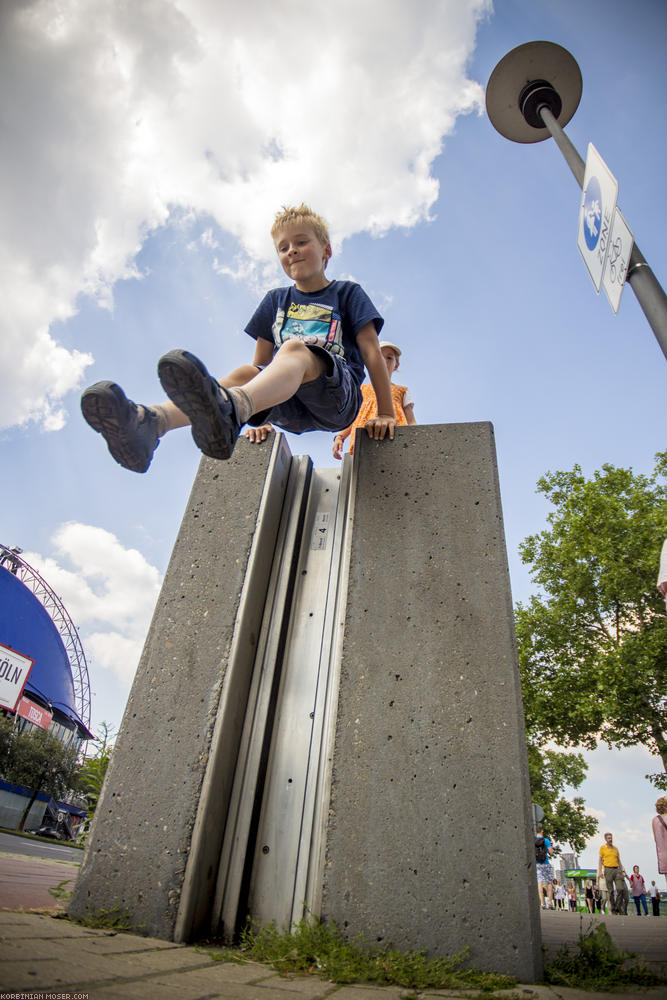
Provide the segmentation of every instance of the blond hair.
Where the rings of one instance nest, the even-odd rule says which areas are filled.
[[[330,240],[327,223],[323,218],[314,212],[305,203],[298,206],[282,206],[281,210],[276,215],[271,230],[271,237],[275,240],[278,231],[286,225],[294,223],[301,223],[311,226],[318,240],[324,245],[329,244]]]
[[[658,814],[667,814],[667,796],[663,796],[656,801],[655,806],[656,810]]]

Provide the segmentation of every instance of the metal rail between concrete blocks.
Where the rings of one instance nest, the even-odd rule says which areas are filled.
[[[211,913],[211,934],[232,941],[246,917],[285,928],[300,920],[306,911],[319,912],[324,849],[347,576],[347,544],[353,461],[347,455],[340,469],[315,470],[308,456],[292,458],[239,751]]]

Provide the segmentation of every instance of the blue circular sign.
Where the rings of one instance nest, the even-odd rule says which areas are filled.
[[[600,184],[596,176],[592,176],[585,191],[584,198],[584,217],[583,222],[586,245],[591,252],[595,250],[600,238],[602,214],[602,194]]]

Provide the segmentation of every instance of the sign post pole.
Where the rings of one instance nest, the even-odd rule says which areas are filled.
[[[537,41],[521,45],[511,51],[498,63],[490,77],[486,94],[487,113],[492,124],[499,133],[510,140],[523,143],[539,142],[550,136],[554,138],[579,185],[583,188],[585,169],[584,162],[562,128],[573,116],[581,99],[582,85],[581,72],[572,55],[561,46],[546,41]],[[634,243],[627,268],[627,278],[664,354],[667,359],[667,296],[639,248]]]

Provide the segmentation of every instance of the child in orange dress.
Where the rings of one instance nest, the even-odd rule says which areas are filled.
[[[363,401],[355,421],[346,429],[336,434],[333,446],[333,455],[337,460],[342,458],[344,442],[346,438],[350,437],[349,452],[353,453],[356,430],[366,424],[368,420],[377,415],[378,411],[375,393],[371,384],[365,382],[361,387]],[[396,385],[392,382],[390,387],[392,395],[397,426],[413,425],[417,424],[414,414],[414,404],[408,387]],[[387,341],[380,341],[380,350],[386,364],[390,381],[394,372],[398,369],[401,350],[394,343]]]

